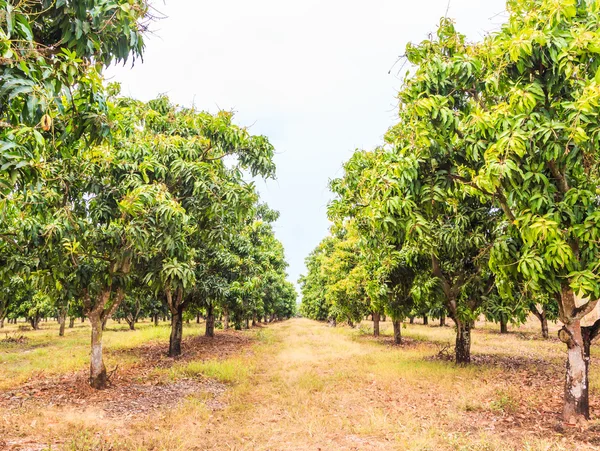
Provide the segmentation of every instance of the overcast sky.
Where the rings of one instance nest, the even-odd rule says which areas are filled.
[[[408,42],[419,42],[435,29],[448,7],[448,0],[251,0],[167,0],[155,2],[155,7],[167,17],[153,25],[154,34],[147,38],[144,62],[110,69],[107,75],[122,84],[122,93],[146,101],[164,92],[176,103],[214,112],[220,109],[236,111],[237,124],[251,126],[251,133],[267,135],[276,148],[277,180],[258,184],[263,200],[281,213],[275,232],[285,246],[291,280],[295,282],[304,270],[304,258],[328,232],[326,205],[331,198],[328,181],[342,174],[341,167],[356,148],[370,149],[381,143],[383,134],[395,122],[396,93],[400,86],[399,65],[392,68]],[[451,0],[448,15],[456,20],[458,29],[473,40],[479,40],[488,32],[497,29],[505,16],[505,0]]]

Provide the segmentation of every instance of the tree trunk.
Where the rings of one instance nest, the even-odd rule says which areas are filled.
[[[580,320],[575,320],[570,324],[565,325],[559,332],[559,337],[567,346],[567,353],[566,374],[564,394],[564,402],[563,417],[564,421],[570,424],[586,423],[584,422],[589,419],[589,383],[588,379],[589,359],[589,346],[584,341]]]
[[[199,324],[200,322],[200,313],[197,313],[196,318],[196,323]]]
[[[0,319],[0,329],[4,328],[4,324],[5,318],[3,317],[1,318]]]
[[[168,357],[175,357],[181,355],[182,330],[183,328],[183,306],[177,306],[174,314],[172,310],[171,321],[171,330],[169,348]]]
[[[155,313],[153,320],[154,318],[154,326],[158,326],[159,324],[159,317],[158,312],[156,315]]]
[[[74,328],[75,318],[76,317],[70,317],[69,322],[69,329]]]
[[[455,355],[455,359],[457,364],[462,365],[469,364],[471,359],[470,353],[471,341],[471,326],[470,322],[456,321],[456,334]]]
[[[102,344],[103,322],[100,318],[100,315],[94,314],[96,315],[90,315],[90,322],[92,327],[91,344],[90,380],[90,385],[96,389],[103,389],[107,387],[107,382],[108,382],[106,369],[103,360]]]
[[[544,310],[542,321],[541,319],[542,338],[547,339],[549,338],[549,334],[548,321]]]
[[[135,330],[135,320],[134,318],[130,318],[126,317],[125,319],[129,326],[130,330]]]
[[[249,329],[250,328],[249,319],[250,318],[246,317],[245,322],[245,329]]]
[[[416,317],[413,316],[409,317],[409,322],[410,324],[414,324],[414,320],[415,318]]]
[[[423,323],[424,325],[428,325],[428,316],[424,315],[423,318]]]
[[[444,313],[443,312],[440,316],[440,327],[444,327],[446,324],[446,317]]]
[[[212,305],[208,305],[210,306],[207,306],[206,327],[205,332],[205,336],[210,337],[214,337],[214,327],[215,323],[214,308]]]
[[[33,329],[35,330],[39,330],[39,326],[40,318],[36,316],[30,318],[30,323]]]
[[[374,337],[379,337],[380,335],[380,313],[378,312],[373,312],[372,316],[373,322],[374,333]]]
[[[382,322],[386,322],[386,315],[384,314],[381,315],[381,320]]]
[[[109,318],[107,314],[102,320],[101,327],[102,327],[102,331],[105,331],[107,323]]]
[[[223,318],[224,316],[223,322],[223,326],[224,330],[228,330],[229,328],[229,312],[228,308],[225,308]]]
[[[59,336],[62,337],[65,335],[65,331],[66,321],[67,312],[66,309],[60,309],[59,312],[58,320],[59,324]]]
[[[400,320],[393,320],[394,339],[394,343],[397,344],[401,344],[401,324]]]
[[[256,313],[253,313],[252,323],[252,327],[255,327],[257,323],[257,317]]]
[[[530,310],[537,317],[541,324],[542,337],[547,340],[549,337],[548,322],[545,308],[543,306],[541,312],[538,311],[537,306],[533,305]]]
[[[502,314],[500,316],[500,330],[501,334],[507,334],[508,332],[508,328],[506,315]]]

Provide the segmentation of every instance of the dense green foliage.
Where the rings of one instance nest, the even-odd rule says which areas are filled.
[[[412,64],[399,95],[399,122],[386,133],[385,145],[370,152],[359,151],[346,163],[344,176],[330,184],[336,196],[330,207],[330,217],[335,223],[332,234],[308,260],[308,275],[302,278],[303,313],[317,319],[338,314],[340,301],[347,306],[358,304],[353,298],[330,300],[343,279],[350,283],[356,277],[343,256],[331,251],[331,240],[356,227],[353,259],[373,261],[391,246],[393,253],[411,256],[393,260],[389,274],[379,279],[390,290],[403,283],[413,302],[413,314],[439,310],[440,300],[456,327],[456,362],[470,362],[470,327],[481,313],[501,323],[503,332],[508,321],[522,322],[530,309],[543,322],[557,315],[564,325],[559,336],[568,346],[564,418],[571,423],[589,416],[587,377],[590,343],[600,328],[600,318],[588,315],[597,308],[600,295],[598,178],[600,55],[600,2],[593,0],[512,0],[507,2],[509,21],[480,43],[469,44],[447,17],[441,20],[437,34],[417,45],[408,44],[405,57]],[[377,290],[365,293],[363,303],[376,304]],[[392,277],[393,270],[412,269],[399,278]]]
[[[92,327],[91,385],[102,389],[108,381],[102,357],[102,332],[109,318],[125,319],[133,329],[140,316],[171,316],[172,330],[169,355],[181,353],[182,323],[186,309],[207,316],[207,336],[214,333],[215,315],[233,316],[235,327],[248,326],[248,320],[286,318],[295,314],[295,289],[286,279],[283,247],[275,237],[271,225],[279,215],[261,204],[251,177],[274,177],[273,148],[265,136],[256,136],[234,123],[232,113],[222,111],[215,115],[174,105],[165,96],[146,103],[119,96],[119,86],[105,84],[101,71],[108,64],[141,57],[149,7],[144,0],[26,1],[0,1],[0,108],[1,258],[0,328],[5,318],[26,317],[36,329],[41,317],[57,316],[63,335],[67,316],[89,317]]]

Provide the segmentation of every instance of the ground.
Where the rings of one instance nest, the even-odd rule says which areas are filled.
[[[593,417],[587,430],[565,427],[559,420],[565,347],[557,339],[542,340],[534,323],[500,336],[494,325],[479,325],[473,334],[473,366],[461,368],[447,359],[447,345],[453,340],[453,328],[405,324],[403,346],[392,345],[390,322],[382,323],[383,337],[372,339],[369,321],[356,328],[334,327],[304,319],[294,319],[245,331],[218,331],[214,339],[202,337],[203,324],[188,324],[185,328],[184,356],[176,360],[165,357],[169,330],[168,325],[140,324],[135,332],[111,323],[105,335],[106,363],[112,374],[110,389],[96,393],[85,384],[88,355],[89,328],[81,323],[59,339],[55,323],[44,323],[41,331],[26,331],[12,325],[0,333],[0,450],[336,450],[585,450],[600,449],[600,369],[592,365],[591,382]]]

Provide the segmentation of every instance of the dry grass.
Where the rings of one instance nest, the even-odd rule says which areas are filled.
[[[401,347],[391,346],[391,323],[382,324],[383,338],[374,339],[365,334],[369,326],[366,322],[361,329],[335,328],[301,318],[246,332],[255,339],[251,350],[203,360],[200,356],[176,362],[168,368],[158,368],[150,377],[215,379],[230,387],[217,401],[200,392],[186,398],[175,407],[156,410],[150,415],[127,419],[106,417],[94,404],[82,413],[67,405],[24,405],[0,416],[0,436],[6,440],[6,449],[125,450],[406,450],[548,450],[597,449],[600,426],[595,416],[588,431],[554,430],[560,402],[564,348],[557,340],[538,340],[535,322],[507,335],[500,335],[490,326],[479,324],[473,335],[474,366],[462,368],[434,357],[440,346],[453,340],[453,329],[409,324],[402,331],[407,343]],[[87,334],[82,326],[61,341],[50,330],[26,334],[30,339],[9,349],[0,346],[0,387],[13,388],[30,378],[58,374],[87,365]],[[167,340],[168,329],[146,326],[135,332],[106,332],[108,354],[115,359],[127,354],[134,369],[139,357],[134,353],[123,353],[118,350]],[[600,411],[600,371],[592,367],[592,401],[596,412]],[[32,358],[23,350],[51,349]],[[194,325],[183,333],[196,335],[201,330]],[[52,357],[66,365],[49,366]]]

